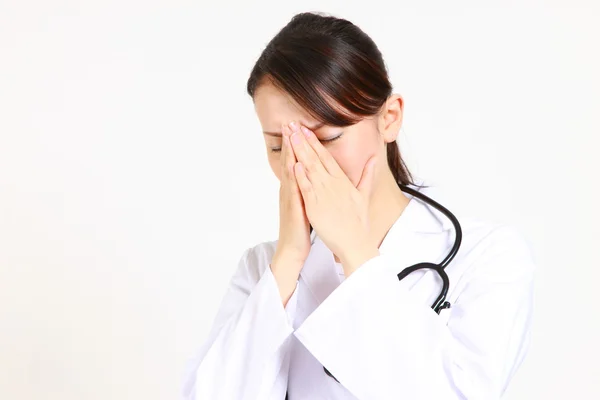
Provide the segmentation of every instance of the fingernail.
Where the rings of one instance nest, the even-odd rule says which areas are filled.
[[[301,129],[305,136],[308,137],[311,135],[311,131],[307,128],[303,126],[302,125]]]
[[[292,131],[293,132],[297,132],[298,128],[297,122],[293,121],[289,123],[290,128]]]
[[[295,132],[291,135],[291,139],[293,143],[298,144],[300,143],[300,137],[297,132]]]

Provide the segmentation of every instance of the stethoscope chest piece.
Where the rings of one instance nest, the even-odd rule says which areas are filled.
[[[446,272],[442,266],[434,263],[428,262],[422,262],[406,268],[396,275],[400,281],[411,273],[423,269],[430,269],[436,271],[442,280],[442,288],[440,293],[431,307],[438,315],[442,309],[449,308],[451,306],[449,302],[445,301],[449,288],[449,280],[448,276]]]

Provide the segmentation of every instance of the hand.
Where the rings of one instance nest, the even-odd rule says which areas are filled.
[[[290,268],[296,269],[298,274],[309,253],[311,245],[310,240],[310,226],[304,208],[303,200],[294,173],[294,166],[297,161],[289,141],[290,131],[287,125],[282,125],[281,171],[281,181],[279,195],[280,223],[279,230],[279,238],[273,263],[283,260]]]
[[[347,276],[369,259],[379,254],[377,246],[372,242],[368,219],[369,203],[374,177],[375,156],[371,157],[365,165],[360,181],[356,187],[352,183],[329,152],[325,149],[312,131],[305,127],[292,123],[290,127],[293,132],[291,138],[293,152],[298,161],[293,168],[304,203],[306,215],[316,232],[331,251],[339,257]]]

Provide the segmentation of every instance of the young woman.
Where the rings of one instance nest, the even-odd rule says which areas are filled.
[[[184,399],[208,400],[425,399],[498,399],[503,393],[526,353],[530,329],[534,262],[525,238],[513,227],[460,218],[460,226],[417,194],[433,194],[431,189],[415,183],[401,158],[396,141],[403,117],[403,98],[393,93],[381,53],[369,37],[349,21],[320,14],[304,13],[296,15],[268,44],[251,73],[247,86],[263,131],[270,166],[280,182],[280,223],[278,240],[259,244],[244,251],[209,335],[190,369],[184,392]],[[445,264],[451,259],[447,267],[419,269],[400,279],[407,267],[423,262]],[[450,280],[445,300],[439,296],[445,274]],[[449,258],[458,239],[461,248]]]

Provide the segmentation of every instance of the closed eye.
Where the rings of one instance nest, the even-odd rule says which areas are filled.
[[[342,136],[341,132],[340,134],[332,138],[328,139],[321,139],[320,142],[325,145],[327,144],[335,141],[342,137]],[[281,152],[281,147],[277,147],[275,148],[271,148],[270,151],[276,153]]]

